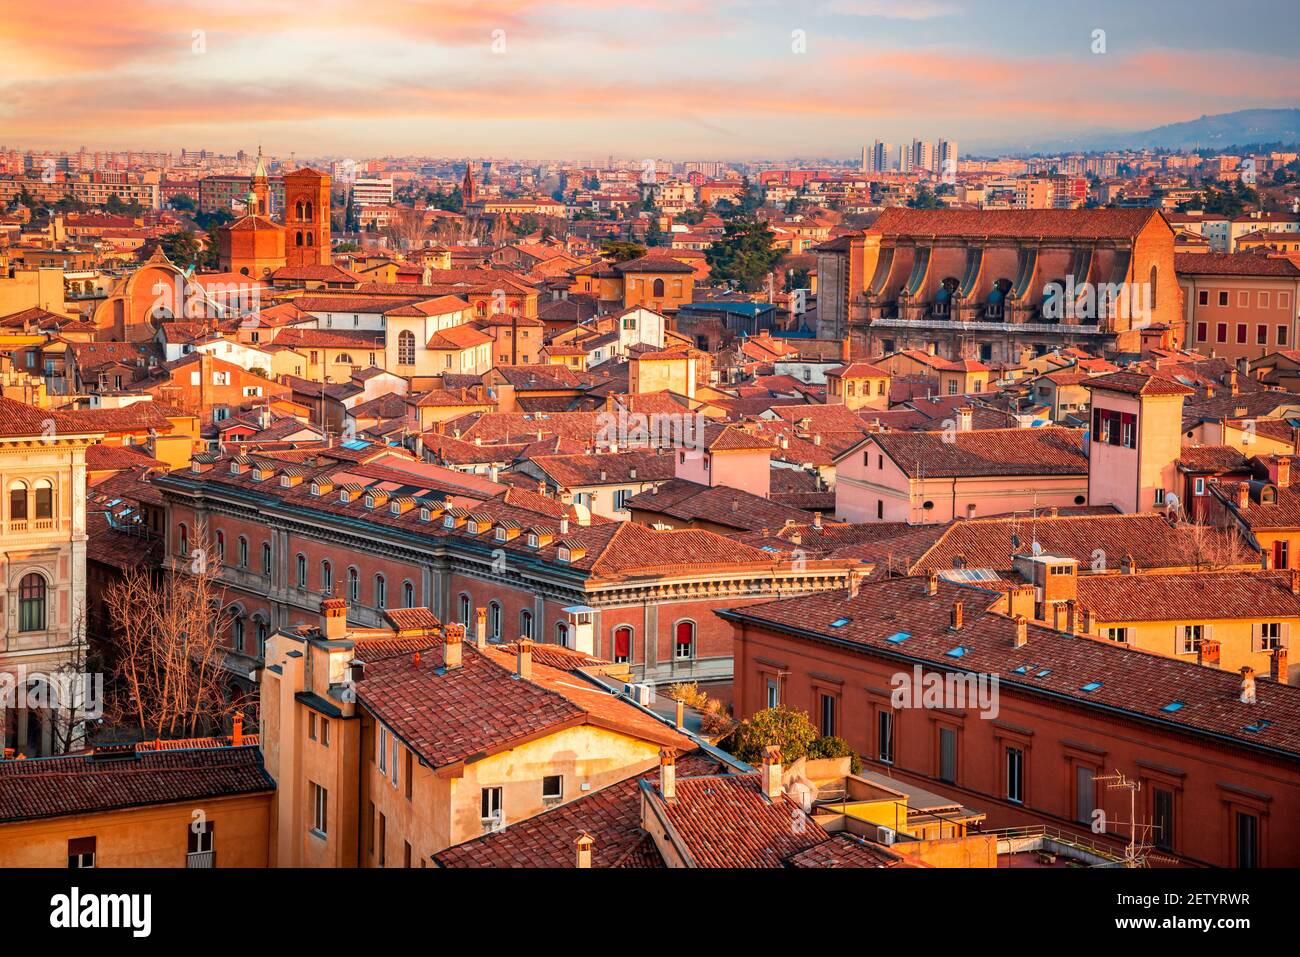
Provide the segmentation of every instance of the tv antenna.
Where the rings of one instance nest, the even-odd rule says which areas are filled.
[[[1142,787],[1141,782],[1133,780],[1117,770],[1113,775],[1093,775],[1093,781],[1105,783],[1107,790],[1128,790],[1130,797],[1130,820],[1110,822],[1120,826],[1127,825],[1130,833],[1124,861],[1126,867],[1135,868],[1149,867],[1151,863],[1172,864],[1179,863],[1178,859],[1154,852],[1151,839],[1154,832],[1160,830],[1160,825],[1141,822],[1137,820],[1136,798]]]

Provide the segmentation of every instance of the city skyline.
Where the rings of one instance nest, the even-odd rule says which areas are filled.
[[[139,4],[118,14],[111,33],[92,26],[91,6],[78,2],[6,17],[0,51],[15,69],[0,85],[0,115],[9,139],[33,148],[178,149],[185,144],[232,152],[259,142],[273,155],[469,155],[555,158],[605,157],[614,143],[625,156],[738,159],[855,156],[872,138],[903,142],[919,127],[944,131],[971,152],[1008,150],[1038,141],[1108,130],[1142,129],[1237,109],[1293,106],[1299,73],[1284,49],[1296,12],[1287,4],[1263,0],[1226,11],[1202,0],[1184,5],[1178,22],[1109,2],[1082,11],[1044,10],[1019,1],[901,3],[893,0],[830,0],[785,4],[748,0],[718,4],[633,2],[612,10],[591,0],[567,0],[541,8],[514,0],[399,4],[363,16],[337,2],[314,5],[308,22],[294,5]]]

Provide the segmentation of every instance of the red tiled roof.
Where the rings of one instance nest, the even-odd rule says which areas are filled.
[[[270,792],[276,785],[263,767],[260,751],[256,746],[141,751],[132,757],[101,759],[83,754],[0,762],[0,821],[11,822],[124,809],[179,802],[194,802],[235,795]]]
[[[1084,388],[1135,395],[1195,395],[1195,390],[1165,376],[1144,374],[1121,371],[1089,378],[1084,384]]]
[[[922,475],[926,478],[1031,475],[1088,475],[1088,457],[1084,454],[1082,432],[1065,428],[1045,427],[1034,429],[1000,429],[959,432],[882,432],[873,434],[863,442],[874,442],[908,476]],[[854,454],[859,445],[844,454]]]
[[[1231,619],[1289,618],[1300,617],[1300,595],[1292,591],[1292,571],[1248,572],[1243,571],[1148,575],[1085,575],[1078,578],[1078,602],[1081,608],[1092,611],[1098,622],[1136,621],[1181,621]]]
[[[1263,276],[1293,279],[1300,278],[1300,267],[1287,258],[1247,254],[1211,253],[1175,253],[1175,269],[1181,275],[1240,276]],[[1300,240],[1300,232],[1289,237]]]
[[[972,210],[916,209],[905,207],[887,207],[867,231],[888,236],[961,236],[999,238],[1094,239],[1133,239],[1159,213],[1153,209],[1001,210]]]

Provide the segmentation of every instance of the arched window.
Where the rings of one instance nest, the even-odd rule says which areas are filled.
[[[28,517],[28,488],[26,484],[20,481],[14,481],[10,487],[10,499],[9,520],[14,521],[25,521]]]
[[[476,316],[481,317],[486,316],[487,312],[486,302],[480,301],[475,304],[475,312]]]
[[[313,234],[310,232],[306,232],[306,246],[311,248],[314,244]]]
[[[42,631],[46,630],[46,605],[47,585],[44,577],[36,573],[29,573],[21,579],[19,589],[19,631],[23,632]]]
[[[400,333],[398,337],[398,364],[409,365],[415,364],[415,338],[413,332],[406,330]]]
[[[300,247],[303,245],[303,234],[300,230],[295,232],[295,246]]]
[[[306,211],[306,220],[310,221],[314,219],[314,208],[312,202],[307,202],[305,209]]]
[[[177,546],[178,554],[185,556],[189,554],[189,535],[187,526],[183,523],[178,526],[177,539]]]
[[[359,581],[359,573],[356,567],[349,567],[348,572],[348,599],[352,602],[357,602],[360,596]]]
[[[520,616],[520,636],[531,639],[533,636],[533,623],[534,617],[532,612],[526,609],[521,611]]]
[[[678,659],[688,659],[694,657],[695,625],[694,621],[684,620],[677,623],[675,627],[674,650],[674,657]]]
[[[350,354],[339,354],[336,358],[336,362],[349,365],[354,364]]]
[[[245,621],[241,613],[233,619],[232,626],[233,647],[236,651],[243,652],[245,643]]]
[[[556,624],[556,636],[557,644],[563,647],[569,647],[569,636],[570,630],[567,622],[561,621]]]
[[[501,636],[501,605],[495,601],[489,602],[488,617],[488,638],[499,640]]]
[[[296,557],[296,570],[297,586],[300,588],[307,588],[307,561],[304,554],[299,553]]]
[[[376,608],[382,609],[387,607],[386,578],[382,575],[376,575],[374,579],[374,604]]]
[[[664,280],[660,278],[656,278],[653,282],[652,289],[652,295],[655,297],[663,297],[665,294],[665,285]]]
[[[322,561],[320,568],[320,581],[322,593],[332,594],[333,588],[332,567],[330,561]]]
[[[262,574],[269,577],[272,572],[272,547],[270,542],[262,542],[261,556]]]
[[[240,536],[238,540],[238,568],[247,568],[249,560],[248,541],[246,537]]]
[[[257,653],[259,658],[265,658],[265,654],[268,637],[268,626],[266,622],[260,618],[256,620]]]
[[[403,608],[414,608],[414,588],[412,583],[408,580],[403,582]]]
[[[224,564],[225,554],[225,540],[223,531],[219,530],[215,534],[215,546],[218,562]]]
[[[47,479],[41,479],[35,483],[35,509],[34,516],[36,520],[53,519],[53,490],[52,483]]]
[[[1153,264],[1150,270],[1150,276],[1149,280],[1150,286],[1150,308],[1155,309],[1157,305],[1158,271],[1157,266]]]
[[[463,593],[459,595],[458,604],[458,621],[467,627],[471,624],[471,612],[472,602],[471,597],[467,594]]]
[[[613,633],[613,662],[618,663],[631,663],[633,629],[629,626],[618,626]]]
[[[304,206],[302,201],[298,201],[295,205],[296,220],[302,221],[304,217]],[[300,232],[298,236],[302,236]]]

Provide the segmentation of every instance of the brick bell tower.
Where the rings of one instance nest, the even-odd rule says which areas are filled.
[[[284,218],[286,237],[286,258],[288,267],[331,264],[330,241],[330,177],[309,167],[284,174],[285,203]]]

